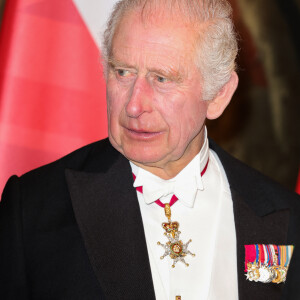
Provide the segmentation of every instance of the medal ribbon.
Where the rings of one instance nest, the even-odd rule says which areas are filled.
[[[289,263],[289,248],[291,247],[287,246],[286,251],[286,258],[285,267],[287,267]]]
[[[264,263],[264,265],[267,265],[268,263],[268,254],[266,249],[266,245],[263,244],[262,246],[263,248],[265,258]]]
[[[256,257],[256,250],[255,245],[247,245],[243,246],[245,247],[245,272],[247,272],[247,263],[253,263],[255,261]]]
[[[274,249],[274,253],[276,260],[276,265],[279,265],[279,259],[280,261],[278,247],[277,245],[273,245]]]
[[[259,263],[260,265],[264,264],[265,260],[264,249],[262,244],[259,244]]]
[[[279,246],[280,252],[280,266],[283,267],[284,267],[286,258],[285,255],[285,247],[283,246]]]
[[[270,246],[271,245],[266,245],[268,254],[268,265],[271,266],[273,265],[273,259],[272,252]]]
[[[272,259],[272,263],[271,266],[274,266],[275,262],[274,263],[275,255],[274,246],[273,245],[269,245],[270,253]]]
[[[259,245],[257,244],[255,244],[256,257],[255,261],[257,265],[259,262]]]

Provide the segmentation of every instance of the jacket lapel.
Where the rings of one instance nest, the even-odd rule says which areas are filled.
[[[288,245],[288,229],[290,212],[286,200],[286,194],[280,194],[281,189],[276,188],[275,184],[257,172],[247,167],[229,155],[220,148],[212,141],[210,141],[210,146],[218,155],[226,172],[230,187],[233,203],[237,244],[237,265],[238,281],[239,299],[247,299],[251,297],[253,299],[280,299],[281,291],[285,285],[281,284],[267,284],[252,282],[246,280],[245,271],[245,254],[244,245],[253,244],[269,244]],[[274,191],[280,191],[275,195]]]
[[[154,291],[142,220],[135,189],[133,187],[133,180],[128,160],[121,155],[116,154],[112,165],[103,172],[91,172],[71,170],[66,170],[66,177],[76,218],[93,268],[107,299],[155,299]],[[92,159],[84,169],[86,170],[97,169],[97,161]],[[100,159],[107,164],[108,157],[104,156]],[[116,151],[109,146],[111,152]]]
[[[289,214],[289,210],[282,210],[274,212],[264,216],[258,216],[247,204],[241,195],[232,188],[231,190],[233,202],[235,222],[237,243],[237,255],[238,281],[239,299],[247,299],[250,294],[252,299],[280,299],[281,291],[284,285],[282,284],[267,284],[252,282],[246,280],[245,271],[245,252],[244,245],[255,244],[268,244],[287,245],[287,238]]]

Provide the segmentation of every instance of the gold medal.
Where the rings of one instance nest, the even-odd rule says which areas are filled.
[[[260,277],[260,273],[258,265],[255,263],[247,263],[247,271],[246,278],[250,281],[255,281],[255,282],[259,281]]]
[[[170,204],[164,204],[165,214],[168,219],[168,222],[162,224],[162,226],[165,231],[164,235],[168,238],[168,242],[165,244],[158,242],[157,244],[163,247],[165,250],[164,254],[160,257],[163,259],[167,256],[174,260],[172,266],[174,269],[176,262],[180,261],[187,266],[190,266],[184,259],[186,255],[196,256],[187,249],[189,244],[192,240],[191,239],[185,244],[180,240],[179,236],[181,232],[178,230],[179,226],[179,222],[171,222],[171,209]]]

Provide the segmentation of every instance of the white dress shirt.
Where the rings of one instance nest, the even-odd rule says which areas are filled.
[[[136,177],[134,187],[143,186],[143,194],[137,191],[137,195],[142,217],[155,292],[157,300],[175,299],[178,295],[183,300],[221,300],[238,300],[236,254],[236,239],[232,201],[229,187],[225,172],[215,152],[209,149],[207,137],[199,154],[175,177],[169,180],[164,180],[130,162],[132,170]],[[153,202],[162,194],[156,191],[163,190],[163,196],[159,199],[164,203],[168,203],[174,193],[179,199],[171,208],[173,221],[179,221],[180,240],[184,243],[191,239],[188,249],[197,256],[186,255],[185,261],[189,264],[189,268],[179,261],[172,269],[172,259],[168,256],[161,261],[160,257],[164,254],[164,247],[157,245],[158,240],[164,245],[168,240],[161,225],[167,221],[163,208]],[[201,177],[201,173],[209,158],[209,163],[205,174]]]

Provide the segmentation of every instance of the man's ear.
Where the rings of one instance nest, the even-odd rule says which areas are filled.
[[[238,83],[238,75],[233,71],[230,79],[222,88],[218,93],[214,99],[209,101],[207,112],[207,118],[211,120],[215,119],[222,115],[223,112],[227,106],[230,102],[233,95],[237,87]]]

